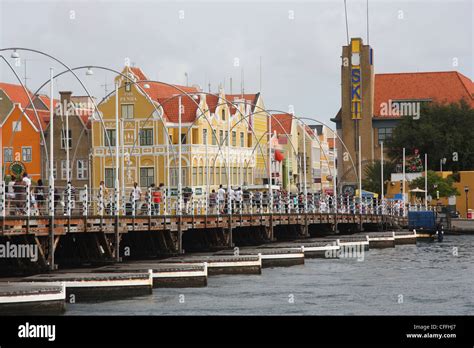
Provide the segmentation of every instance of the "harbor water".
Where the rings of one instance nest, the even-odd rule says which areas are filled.
[[[474,315],[474,237],[447,235],[442,243],[434,242],[419,242],[415,245],[401,245],[394,248],[372,249],[366,252],[362,258],[320,259],[306,259],[304,265],[263,269],[261,275],[222,275],[209,277],[207,287],[178,289],[161,288],[153,290],[153,294],[123,300],[92,303],[67,304],[66,315],[342,315]]]

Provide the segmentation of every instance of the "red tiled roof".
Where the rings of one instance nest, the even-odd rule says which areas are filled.
[[[34,96],[32,92],[28,88],[26,93],[25,90],[20,84],[16,84],[4,83],[0,82],[0,87],[8,96],[13,103],[19,103],[23,109],[24,108],[33,109],[30,102],[30,98],[31,98],[33,102],[36,98],[39,98],[47,108],[49,111],[50,100],[48,96],[40,94],[41,95]],[[54,107],[56,107],[59,102],[59,99],[54,99]],[[41,110],[37,108],[37,112]]]
[[[257,94],[232,94],[226,95],[226,98],[230,101],[232,102],[239,99],[245,99],[248,103],[252,104],[256,104],[259,94],[260,93],[255,93]]]
[[[182,91],[189,93],[195,93],[199,92],[197,88],[177,85],[167,85],[163,83],[157,82],[144,82],[142,83],[138,83],[142,89],[146,92],[151,99],[155,101],[159,98],[165,98],[180,94],[185,95]],[[146,88],[145,85],[149,85],[149,88]]]
[[[43,110],[35,110],[37,111],[36,115],[33,109],[26,109],[24,112],[25,114],[35,126],[38,130],[38,131],[45,130],[49,122],[50,116],[49,111]],[[40,124],[41,122],[41,126],[40,128]]]
[[[273,114],[271,118],[271,125],[272,133],[276,132],[276,133],[280,135],[281,134],[285,135],[287,134],[291,134],[292,128],[293,119],[292,115],[288,114]]]
[[[307,125],[304,126],[304,127],[308,135],[312,137],[316,136],[316,134],[312,128]]]
[[[218,104],[222,104],[225,102],[221,100],[220,100],[218,96],[209,94],[207,94],[206,97],[206,102],[211,113],[215,113],[216,107],[217,109]]]
[[[474,84],[470,79],[456,71],[449,71],[445,72],[398,73],[388,74],[376,74],[374,88],[375,92],[374,101],[374,117],[386,117],[381,115],[381,103],[388,103],[389,100],[395,101],[400,100],[432,100],[441,103],[448,103],[457,102],[463,99],[469,104],[474,107]]]
[[[129,67],[130,72],[131,72],[136,76],[138,84],[144,92],[146,92],[151,99],[155,101],[159,98],[167,98],[179,94],[185,94],[182,92],[191,93],[196,93],[200,91],[195,87],[167,84],[160,82],[152,82],[147,80],[150,80],[139,67]],[[140,81],[147,81],[147,82],[139,82]]]
[[[457,74],[461,81],[472,98],[474,98],[474,82],[472,81],[467,77],[462,74],[459,73]]]
[[[25,92],[25,89],[20,85],[0,82],[0,89],[2,89],[8,96],[13,103],[20,103],[22,107],[24,107],[30,103],[28,96],[29,95],[33,100],[33,94],[27,88],[27,92]]]
[[[216,111],[217,106],[223,106],[227,105],[229,109],[231,114],[235,114],[237,111],[237,104],[233,104],[236,100],[232,98],[229,98],[229,96],[225,96],[225,99],[219,98],[219,96],[215,95],[207,94],[206,97],[206,102],[208,106],[211,113],[215,113]]]
[[[251,105],[251,108],[252,112],[256,112],[255,110],[255,106],[257,102],[259,96],[259,92],[255,94],[234,94],[226,95],[226,99],[231,102],[244,99],[246,103]],[[235,110],[232,110],[232,113],[235,113]],[[263,111],[261,110],[257,110],[257,112],[259,111]]]
[[[179,121],[179,97],[174,97],[172,98],[158,98],[158,101],[163,108],[165,117],[169,122],[178,123]],[[195,99],[184,95],[181,99],[181,104],[184,108],[181,117],[181,122],[186,123],[193,122],[196,118],[198,107],[200,100],[199,96]]]
[[[43,102],[48,109],[49,111],[50,103],[50,98],[48,96],[44,95],[38,95],[39,99]],[[55,99],[53,101],[53,108],[56,108],[57,104],[61,102],[59,101],[61,100]]]
[[[141,69],[142,68],[136,67],[130,67],[131,72],[139,79],[137,80],[148,80],[147,76],[145,75]]]

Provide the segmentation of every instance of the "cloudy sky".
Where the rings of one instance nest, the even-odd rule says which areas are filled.
[[[121,70],[127,58],[133,64],[142,68],[149,78],[185,85],[187,72],[190,85],[198,84],[207,91],[209,84],[213,93],[221,83],[229,91],[232,77],[234,94],[240,91],[243,72],[245,92],[258,92],[261,88],[267,108],[286,111],[293,104],[296,114],[328,121],[340,108],[340,64],[341,46],[347,43],[343,0],[317,1],[121,1],[112,0],[92,1],[48,1],[0,0],[0,47],[26,47],[44,51],[62,60],[71,67],[98,65]],[[369,39],[375,53],[375,73],[458,70],[473,80],[474,74],[473,36],[474,29],[472,0],[426,0],[398,1],[369,0]],[[30,90],[36,90],[48,79],[50,66],[58,72],[64,70],[59,65],[40,55],[22,52],[21,66],[14,67],[21,78],[25,78],[25,58],[27,83]],[[366,0],[347,0],[349,37],[361,37],[367,42]],[[85,77],[85,70],[77,72],[92,93],[101,98],[105,88],[112,89],[113,75],[96,69],[93,77]],[[56,80],[57,88],[84,95],[78,83],[64,74]],[[15,77],[5,62],[0,61],[0,80],[14,83]],[[11,64],[15,63],[8,52],[6,56]],[[260,58],[263,66],[260,80]]]

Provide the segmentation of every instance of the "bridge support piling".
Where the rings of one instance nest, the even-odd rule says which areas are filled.
[[[119,225],[119,217],[117,213],[115,216],[115,258],[116,262],[120,262],[120,244]]]
[[[54,215],[50,215],[49,232],[49,243],[48,247],[49,251],[48,256],[49,270],[55,270],[55,261],[54,256],[55,250],[55,246],[54,225]]]
[[[233,238],[232,220],[232,214],[229,214],[228,219],[228,230],[229,242],[229,247],[234,247]]]
[[[269,239],[270,241],[274,241],[275,240],[274,235],[274,227],[273,214],[270,214],[269,229]]]
[[[305,212],[305,216],[304,223],[305,221],[303,228],[304,228],[303,230],[303,234],[304,238],[308,238],[309,236],[309,229],[308,220],[308,216],[307,212]]]
[[[178,252],[180,255],[183,254],[183,241],[182,220],[182,216],[180,215],[178,215],[177,220],[178,242]]]

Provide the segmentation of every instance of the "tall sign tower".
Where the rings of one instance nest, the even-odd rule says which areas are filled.
[[[342,183],[357,185],[357,177],[353,165],[358,171],[358,146],[359,136],[361,136],[361,153],[362,173],[364,170],[364,166],[374,159],[374,134],[372,125],[374,93],[374,81],[373,52],[369,45],[364,45],[361,38],[352,38],[349,46],[343,46],[342,54],[341,75],[341,110],[336,119],[337,127],[339,135],[345,143],[347,150],[338,143],[338,176]]]

